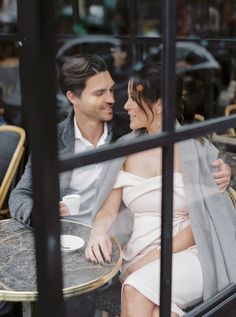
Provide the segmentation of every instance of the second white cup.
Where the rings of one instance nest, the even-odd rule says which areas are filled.
[[[62,197],[62,200],[68,208],[69,209],[70,215],[78,215],[79,213],[80,205],[81,195],[75,194],[70,194],[72,195],[67,195]]]

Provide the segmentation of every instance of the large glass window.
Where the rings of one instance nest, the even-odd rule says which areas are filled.
[[[173,97],[176,89],[175,100],[165,108],[168,114],[164,119],[166,131],[158,137],[136,139],[125,147],[125,143],[116,143],[106,147],[104,151],[100,148],[92,153],[87,152],[80,155],[72,155],[69,159],[65,156],[59,158],[61,168],[59,176],[67,177],[70,170],[87,165],[92,168],[91,163],[98,163],[122,156],[155,148],[163,148],[166,186],[172,187],[172,158],[174,143],[185,139],[205,136],[219,148],[221,158],[232,167],[232,185],[236,190],[235,157],[235,120],[229,128],[223,119],[236,112],[236,38],[236,2],[232,0],[196,1],[177,0],[176,5],[176,24],[175,67],[175,78],[164,92]],[[62,64],[64,58],[77,53],[90,53],[99,55],[106,61],[110,74],[115,82],[114,91],[115,100],[114,107],[114,117],[112,124],[114,141],[131,131],[129,117],[124,107],[128,97],[128,81],[133,70],[141,69],[145,63],[150,62],[163,65],[171,72],[165,60],[165,48],[172,43],[166,41],[163,18],[163,1],[119,0],[59,0],[55,2],[56,24],[56,58],[58,67]],[[26,80],[20,83],[19,70],[19,53],[17,45],[22,48],[21,36],[16,13],[16,1],[0,1],[0,122],[25,126],[25,122],[31,119],[22,110],[22,93],[27,87]],[[59,82],[56,82],[57,123],[63,121],[71,110],[71,106],[59,87]],[[186,130],[173,129],[169,120],[173,112],[176,118],[181,120],[184,108]],[[166,204],[172,201],[172,195],[166,189],[164,196]],[[42,131],[37,126],[28,132],[36,136]],[[26,22],[34,23],[25,15]],[[50,82],[48,87],[54,87],[54,83]],[[24,90],[20,89],[21,84],[24,84]],[[168,96],[163,95],[164,102]],[[42,120],[40,114],[36,119]],[[33,114],[33,102],[31,108]]]

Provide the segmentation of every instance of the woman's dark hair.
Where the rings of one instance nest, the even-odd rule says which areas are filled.
[[[148,115],[143,105],[143,101],[147,105],[150,110],[152,114],[152,122],[154,118],[153,109],[153,104],[158,101],[161,97],[162,87],[161,89],[162,77],[161,66],[156,64],[147,64],[142,66],[137,70],[133,71],[130,77],[129,88],[133,98],[142,111],[143,111],[148,119]],[[140,132],[145,133],[146,129],[141,129]]]
[[[180,123],[183,124],[188,124],[194,122],[195,118],[195,106],[193,102],[191,102],[189,98],[184,96],[182,99],[182,118],[179,119]]]
[[[143,103],[147,105],[150,110],[152,114],[152,120],[154,119],[153,108],[153,104],[158,101],[158,99],[162,98],[162,69],[161,64],[149,63],[144,65],[139,65],[135,66],[139,69],[133,71],[130,77],[129,88],[132,93],[132,97],[140,108],[145,114],[148,119],[148,116],[145,110]],[[176,75],[176,118],[181,124],[185,124],[190,123],[194,121],[195,107],[193,103],[187,98],[183,96],[183,82],[182,78],[178,75]],[[147,131],[144,129],[140,129],[141,134]]]
[[[183,78],[179,75],[177,73],[176,78],[176,117],[177,119],[182,125],[191,123],[194,121],[195,115],[195,105],[187,96],[183,95]]]
[[[62,92],[66,95],[67,91],[71,91],[79,97],[84,89],[87,81],[90,77],[102,72],[107,71],[107,66],[103,59],[96,55],[80,54],[76,54],[69,57],[66,57],[61,64],[60,69],[60,84]]]

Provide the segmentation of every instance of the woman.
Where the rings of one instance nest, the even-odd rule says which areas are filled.
[[[184,315],[184,308],[208,298],[231,282],[236,280],[236,256],[228,250],[229,246],[235,250],[236,245],[234,239],[236,219],[234,210],[226,193],[221,194],[213,180],[210,169],[210,162],[215,158],[217,150],[206,141],[202,140],[192,140],[181,142],[175,145],[174,157],[173,216],[173,232],[172,313],[172,317]],[[122,199],[134,215],[134,224],[132,236],[127,244],[123,249],[123,261],[120,278],[123,283],[121,313],[122,317],[137,316],[159,316],[159,290],[161,208],[161,200],[162,148],[157,148],[127,156],[112,191],[95,218],[94,224],[86,251],[86,256],[89,260],[102,263],[110,260],[111,244],[107,232],[116,216]],[[148,65],[133,73],[128,85],[128,98],[125,107],[130,117],[130,126],[136,135],[159,133],[162,128],[161,70],[159,66]],[[226,218],[226,229],[223,240],[227,240],[227,244],[221,243],[222,217]],[[215,268],[216,262],[220,266]]]

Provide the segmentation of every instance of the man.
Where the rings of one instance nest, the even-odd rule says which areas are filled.
[[[90,149],[97,148],[110,142],[111,136],[110,129],[106,122],[111,121],[113,114],[112,108],[114,103],[113,90],[114,83],[109,73],[103,60],[96,56],[87,56],[72,57],[68,59],[62,67],[60,80],[63,91],[73,107],[67,119],[58,125],[58,140],[59,156],[70,153],[80,153]],[[91,200],[96,194],[96,180],[99,176],[101,171],[101,164],[94,164],[61,175],[61,197],[71,192],[78,192],[82,196],[80,216],[85,223],[90,223],[90,214],[93,206]],[[32,205],[31,178],[31,163],[30,160],[25,169],[25,173],[17,186],[13,191],[9,201],[9,205],[12,217],[26,224],[31,225]],[[64,204],[60,202],[60,216],[68,215],[68,211],[65,211]]]
[[[87,150],[97,148],[110,142],[111,134],[108,126],[106,122],[111,121],[113,114],[113,105],[114,103],[113,90],[114,83],[109,73],[103,60],[95,56],[79,56],[68,59],[61,69],[61,83],[62,89],[73,107],[67,119],[58,126],[58,138],[59,156],[68,153],[80,153]],[[70,192],[78,192],[81,196],[81,206],[80,217],[84,223],[90,223],[90,215],[93,209],[94,198],[98,189],[96,185],[98,177],[101,175],[101,164],[93,164],[61,175],[61,197]],[[24,174],[19,183],[12,193],[9,201],[9,205],[12,217],[28,225],[31,225],[32,208],[33,204],[31,186],[31,161],[29,160]],[[77,316],[79,311],[79,316],[89,317],[94,315],[94,305],[85,295],[78,298],[72,298],[66,301],[69,312],[68,317]],[[61,202],[59,208],[59,212],[60,216],[67,216],[69,213],[65,205]]]
[[[112,120],[114,100],[113,91],[114,83],[103,60],[97,56],[91,55],[77,55],[67,58],[61,69],[60,80],[62,90],[67,97],[73,108],[66,119],[58,125],[58,140],[59,156],[66,154],[76,154],[110,144],[112,138],[111,126],[107,123]],[[61,197],[70,193],[77,193],[81,195],[81,203],[80,212],[77,218],[86,223],[90,224],[95,200],[99,191],[99,180],[105,176],[102,173],[102,163],[89,165],[60,175],[60,185]],[[9,202],[9,206],[12,217],[27,225],[31,225],[31,221],[33,201],[31,183],[31,163],[30,159],[26,166],[24,174],[15,189],[12,191]],[[230,181],[230,174],[228,166],[222,160],[217,160],[214,164],[219,165],[220,171],[214,175],[220,189],[225,190]],[[59,206],[59,216],[68,216],[69,212],[64,203],[60,201]],[[83,316],[90,316],[87,311]],[[128,222],[128,226],[131,226],[131,222]]]

